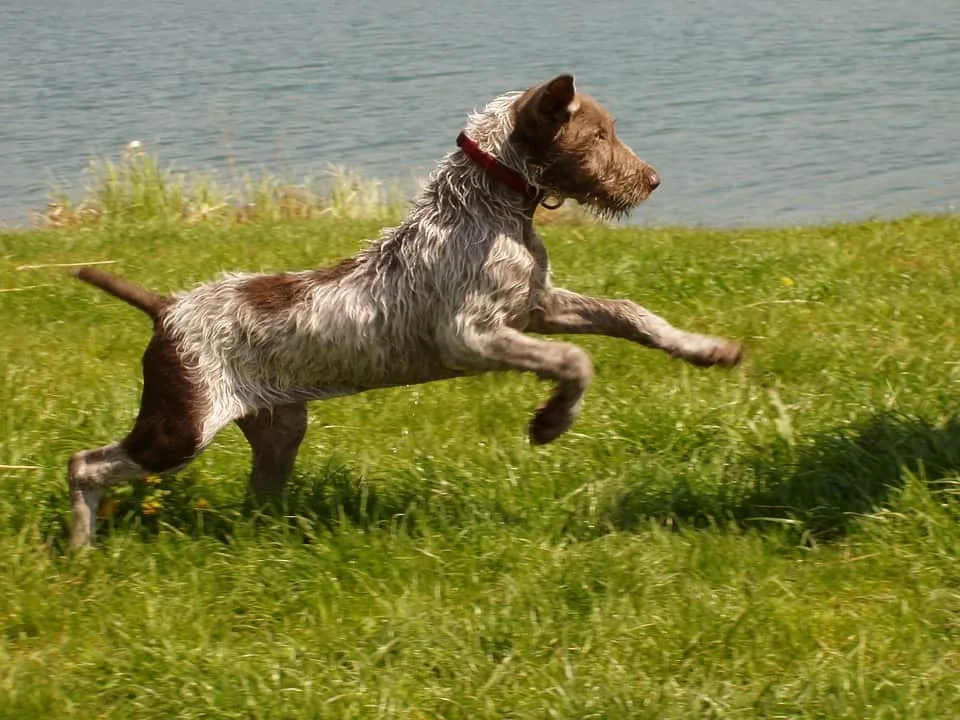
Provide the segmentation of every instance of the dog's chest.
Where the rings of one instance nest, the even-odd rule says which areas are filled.
[[[545,246],[531,228],[520,237],[503,236],[497,240],[487,257],[485,274],[490,287],[486,300],[498,306],[496,314],[503,316],[509,325],[517,327],[525,325],[532,311],[541,305],[542,296],[550,289],[550,266]]]

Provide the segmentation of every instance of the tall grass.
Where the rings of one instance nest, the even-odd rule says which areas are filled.
[[[42,226],[61,228],[89,227],[120,223],[170,222],[193,224],[202,223],[239,223],[335,218],[391,220],[399,218],[406,208],[407,198],[417,188],[363,177],[359,172],[342,166],[330,166],[322,177],[305,177],[294,183],[272,174],[242,174],[226,182],[215,172],[179,170],[173,163],[164,163],[157,154],[148,152],[138,140],[126,145],[117,159],[93,157],[88,162],[80,188],[54,187],[46,209],[36,217]],[[587,213],[572,205],[566,205],[555,211],[538,209],[540,220],[585,221]]]
[[[322,265],[351,252],[380,228],[377,218],[348,219],[332,213],[307,221],[194,222],[180,209],[164,225],[129,214],[73,229],[0,233],[0,715],[7,718],[922,718],[960,718],[960,259],[960,218],[924,218],[819,228],[726,231],[613,229],[591,224],[545,226],[557,283],[593,294],[634,298],[682,326],[744,339],[749,359],[736,371],[697,370],[640,347],[604,338],[577,338],[596,360],[597,376],[575,429],[544,449],[527,445],[524,425],[548,389],[529,377],[491,375],[315,403],[284,513],[259,517],[244,507],[248,449],[232,426],[185,472],[113,490],[105,506],[98,550],[76,558],[63,553],[68,505],[63,470],[69,453],[123,436],[137,410],[140,354],[150,327],[138,312],[82,284],[65,281],[59,263],[109,261],[124,276],[160,291],[189,286],[224,270],[278,270]]]

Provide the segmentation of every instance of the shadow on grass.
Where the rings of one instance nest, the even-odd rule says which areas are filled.
[[[245,492],[245,484],[236,483],[216,497],[210,497],[210,491],[219,489],[200,482],[191,472],[139,481],[114,491],[102,504],[97,536],[99,543],[115,532],[136,532],[145,539],[167,531],[192,537],[206,537],[225,541],[266,528],[290,530],[309,543],[318,533],[335,532],[340,528],[367,529],[394,526],[408,533],[416,533],[418,524],[428,517],[431,525],[458,524],[472,511],[465,497],[429,467],[385,479],[367,478],[334,457],[321,469],[292,477],[283,496],[267,507],[256,505]],[[70,512],[67,498],[57,493],[49,497],[41,533],[58,548],[65,549],[69,535]]]
[[[911,473],[935,490],[960,472],[960,417],[940,426],[924,419],[885,413],[871,416],[860,423],[827,431],[794,448],[782,443],[760,448],[754,454],[733,463],[724,473],[724,482],[715,492],[692,477],[672,479],[653,490],[647,485],[632,486],[599,506],[591,522],[576,509],[558,529],[561,535],[587,536],[610,531],[633,531],[656,518],[679,528],[708,527],[732,522],[742,527],[788,526],[804,536],[822,541],[843,535],[856,517],[882,507]],[[169,531],[188,536],[214,538],[225,541],[265,528],[290,530],[305,542],[340,529],[370,529],[390,526],[415,535],[425,524],[433,529],[460,527],[473,520],[511,524],[525,521],[501,505],[495,496],[479,496],[440,468],[422,465],[388,478],[367,478],[334,457],[321,469],[294,477],[278,507],[256,510],[236,482],[218,498],[203,495],[213,489],[189,473],[133,485],[127,492],[113,496],[110,518],[101,522],[98,537],[105,538],[116,529],[138,531],[145,539]],[[42,533],[57,546],[65,548],[69,515],[65,493],[50,497]]]
[[[746,458],[727,473],[731,483],[711,498],[686,480],[658,497],[640,490],[627,492],[611,509],[607,520],[617,529],[636,528],[639,520],[662,516],[680,527],[699,527],[731,521],[745,527],[773,523],[787,524],[821,541],[844,534],[855,517],[879,509],[905,482],[908,472],[922,479],[935,491],[945,480],[960,473],[960,417],[939,426],[923,418],[912,418],[890,413],[880,413],[855,424],[823,432],[796,449],[783,444],[764,448],[752,457]]]

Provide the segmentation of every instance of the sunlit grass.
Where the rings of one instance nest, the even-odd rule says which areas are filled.
[[[53,187],[46,209],[35,217],[39,225],[58,228],[99,227],[116,223],[243,224],[252,222],[308,220],[323,218],[373,219],[387,222],[401,217],[412,194],[416,192],[416,182],[407,187],[364,177],[356,171],[342,166],[331,166],[320,177],[306,177],[295,180],[272,174],[244,174],[224,180],[218,173],[181,170],[145,149],[138,140],[126,146],[117,158],[91,157],[78,187]],[[567,204],[556,210],[537,209],[542,220],[587,221],[587,213],[574,204]]]
[[[63,468],[70,453],[123,436],[137,410],[140,353],[150,325],[136,310],[66,277],[60,264],[93,260],[157,291],[186,287],[226,270],[291,270],[334,262],[377,234],[381,219],[327,214],[301,221],[263,213],[256,222],[183,222],[200,194],[188,191],[162,205],[121,194],[115,219],[64,229],[0,234],[0,717],[230,718],[950,718],[960,716],[960,257],[960,219],[925,218],[820,228],[736,231],[612,229],[590,224],[545,226],[556,282],[588,293],[635,299],[684,327],[744,339],[748,361],[736,371],[698,370],[626,342],[578,337],[597,363],[597,377],[577,426],[550,447],[530,448],[525,423],[548,389],[530,377],[487,376],[316,403],[282,517],[256,517],[243,504],[249,451],[232,427],[186,472],[114,490],[106,506],[98,550],[76,558],[63,553],[67,499]],[[132,207],[152,208],[142,222]]]

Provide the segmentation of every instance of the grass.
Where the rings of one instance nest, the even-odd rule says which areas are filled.
[[[38,218],[45,225],[62,228],[124,223],[176,222],[189,224],[206,223],[244,223],[269,220],[311,219],[321,217],[386,217],[399,215],[403,205],[399,187],[389,187],[378,181],[366,179],[343,167],[332,166],[322,179],[307,177],[295,183],[268,173],[257,176],[246,174],[226,182],[215,173],[180,170],[173,164],[164,164],[157,154],[148,152],[138,140],[126,145],[117,159],[94,157],[89,160],[85,173],[85,182],[79,193],[64,187],[53,188],[49,204]]]
[[[122,213],[111,221],[81,222],[69,229],[0,233],[0,558],[0,718],[943,718],[960,716],[960,263],[958,218],[923,218],[819,228],[732,231],[623,229],[557,224],[543,228],[559,283],[593,294],[634,297],[682,326],[745,339],[750,359],[737,371],[697,370],[636,346],[604,338],[579,338],[597,362],[597,378],[575,430],[544,449],[526,445],[526,422],[547,389],[528,377],[488,376],[315,403],[284,516],[256,517],[243,509],[248,452],[234,427],[178,478],[158,478],[113,492],[98,551],[76,557],[63,553],[67,507],[63,468],[69,453],[122,436],[137,408],[140,356],[149,325],[136,311],[77,282],[47,264],[111,260],[115,270],[158,291],[190,286],[224,269],[267,270],[316,266],[348,254],[379,229],[380,220],[329,213],[319,218],[193,223],[163,213],[125,220]]]
[[[175,222],[181,224],[245,224],[253,222],[339,218],[393,220],[402,216],[406,206],[405,194],[399,183],[388,185],[341,166],[331,166],[322,177],[305,177],[295,181],[273,174],[233,176],[226,181],[216,173],[181,170],[172,163],[164,163],[157,154],[151,153],[137,140],[127,145],[116,159],[91,157],[86,168],[83,186],[78,190],[67,187],[53,188],[47,207],[35,216],[41,225],[57,228],[99,227],[118,224],[150,224]],[[538,212],[540,221],[584,221],[587,215],[571,203],[553,211]]]

